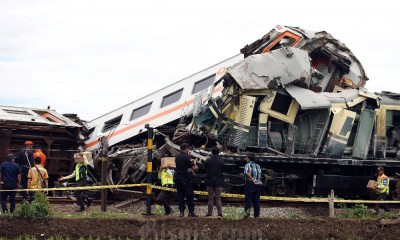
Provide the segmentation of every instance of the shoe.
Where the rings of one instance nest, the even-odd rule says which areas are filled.
[[[74,210],[77,212],[82,212],[86,209],[84,207],[80,207]]]
[[[197,215],[193,212],[189,212],[188,215],[188,217],[197,217]]]
[[[87,198],[86,205],[88,207],[90,207],[92,203],[93,199],[91,198]]]
[[[165,215],[168,216],[169,216],[173,215],[174,211],[172,209],[167,213],[166,211]]]
[[[179,216],[182,217],[184,217],[184,212],[181,211]]]

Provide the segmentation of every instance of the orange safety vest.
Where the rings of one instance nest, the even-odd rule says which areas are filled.
[[[43,166],[45,166],[46,161],[46,157],[44,153],[43,154],[42,150],[38,149],[37,151],[36,149],[33,155],[35,160],[36,157],[40,157],[41,161],[40,165],[41,164]]]

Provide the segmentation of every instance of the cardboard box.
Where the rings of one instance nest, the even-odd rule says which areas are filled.
[[[84,154],[90,163],[91,162],[93,161],[92,154],[91,152],[84,152]],[[79,153],[75,153],[74,155],[74,159],[78,159],[83,162],[83,156]]]
[[[163,168],[167,166],[168,165],[172,168],[176,168],[175,157],[163,157],[165,158],[161,158],[161,167],[163,167]]]
[[[375,180],[369,180],[367,186],[367,188],[373,189],[377,187],[378,184],[377,183]]]

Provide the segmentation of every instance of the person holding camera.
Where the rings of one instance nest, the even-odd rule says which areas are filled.
[[[196,168],[195,163],[191,161],[191,158],[189,154],[189,146],[186,142],[180,145],[180,153],[176,155],[175,162],[176,162],[175,177],[175,183],[177,190],[178,199],[179,205],[180,217],[184,217],[184,213],[186,208],[185,201],[185,197],[189,212],[188,217],[198,217],[195,213],[194,197],[194,193],[192,183],[192,178],[193,170],[195,170],[191,168]]]
[[[27,193],[28,193],[30,197],[29,202],[33,202],[35,195],[33,191],[29,191],[29,189],[39,189],[48,188],[48,178],[49,178],[47,170],[41,165],[41,159],[39,156],[34,159],[35,166],[29,169],[28,176],[28,184],[27,189],[28,187]]]
[[[18,156],[17,161],[16,163],[19,165],[21,174],[21,179],[22,189],[27,189],[28,177],[28,173],[30,168],[34,166],[34,160],[32,148],[33,144],[33,142],[29,141],[25,141],[24,146],[25,144],[25,149],[21,150]],[[21,195],[24,200],[27,200],[27,192],[22,190]]]

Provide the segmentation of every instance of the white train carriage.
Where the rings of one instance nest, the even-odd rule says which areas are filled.
[[[110,147],[146,131],[145,124],[149,124],[153,127],[161,126],[180,118],[184,112],[191,111],[193,107],[194,98],[196,94],[212,85],[214,81],[217,70],[225,68],[243,59],[243,54],[238,54],[223,61],[163,88],[137,100],[92,120],[89,124],[92,131],[89,138],[86,142],[86,146],[87,150],[94,150],[98,147],[97,133],[102,132],[108,135]],[[218,90],[214,90],[213,94],[218,94]]]

